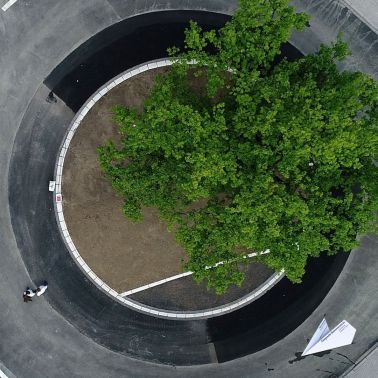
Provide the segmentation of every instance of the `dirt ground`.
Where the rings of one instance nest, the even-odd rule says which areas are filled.
[[[112,120],[110,109],[113,105],[122,104],[129,107],[140,108],[153,83],[156,72],[150,71],[128,80],[115,88],[101,99],[89,112],[76,132],[66,157],[63,175],[63,202],[65,219],[71,236],[81,255],[95,273],[110,286],[119,292],[121,292],[153,282],[180,272],[185,253],[175,242],[172,234],[167,231],[165,225],[159,221],[156,212],[150,209],[144,211],[145,218],[143,222],[135,224],[126,219],[121,210],[123,202],[115,193],[101,171],[98,162],[97,147],[110,139],[119,140],[117,128]]]
[[[69,232],[82,257],[95,273],[112,288],[120,293],[182,272],[182,262],[185,257],[185,251],[177,245],[172,234],[168,232],[165,225],[159,221],[156,211],[149,209],[144,210],[144,221],[136,224],[127,220],[121,210],[123,202],[115,193],[99,167],[97,147],[110,139],[119,141],[118,129],[112,120],[110,109],[113,105],[122,104],[132,108],[140,109],[153,84],[157,72],[164,73],[168,68],[162,68],[157,70],[145,72],[121,84],[105,95],[89,112],[76,132],[66,156],[63,177],[63,198],[64,214]],[[268,270],[263,278],[260,274],[256,286],[272,273]],[[207,290],[202,292],[206,296]]]

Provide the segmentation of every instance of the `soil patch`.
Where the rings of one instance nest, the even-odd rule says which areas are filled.
[[[161,68],[151,71],[147,71],[124,82],[116,87],[99,100],[86,116],[75,133],[66,156],[63,174],[63,200],[64,214],[70,235],[82,257],[94,272],[111,287],[120,293],[178,274],[182,272],[182,264],[186,256],[185,251],[177,245],[172,234],[167,231],[165,224],[160,221],[154,209],[144,209],[144,220],[140,223],[132,223],[125,218],[122,212],[123,200],[116,194],[100,169],[97,152],[97,148],[108,140],[119,141],[118,127],[112,120],[111,107],[119,104],[140,110],[153,85],[156,73],[165,73],[170,68]],[[191,276],[181,282],[178,281],[150,292],[156,294],[160,291],[162,302],[173,308],[177,302],[174,293],[180,297],[187,291],[204,297],[198,303],[207,307],[219,305],[220,297],[206,290],[204,285],[196,286],[194,290]],[[241,297],[267,279],[273,272],[260,264],[253,264],[248,270],[246,282],[233,296]],[[137,296],[142,301],[147,300],[148,292]]]

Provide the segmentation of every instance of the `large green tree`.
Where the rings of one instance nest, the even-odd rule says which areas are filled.
[[[250,251],[271,251],[260,260],[276,270],[285,269],[287,277],[294,282],[300,282],[308,257],[351,250],[356,244],[357,235],[377,230],[374,215],[378,202],[378,171],[374,164],[378,148],[378,84],[363,73],[340,71],[335,64],[348,54],[347,46],[339,39],[330,47],[322,46],[318,52],[293,62],[275,60],[283,43],[288,40],[293,29],[303,29],[308,20],[307,16],[296,13],[286,0],[241,0],[233,19],[218,31],[204,32],[193,22],[185,34],[185,51],[171,49],[170,53],[177,58],[170,72],[158,79],[141,113],[119,106],[114,109],[115,119],[120,127],[122,147],[118,148],[111,142],[99,148],[101,166],[115,189],[125,197],[124,213],[130,220],[142,220],[141,207],[156,207],[190,257],[184,269],[194,271],[194,279],[207,281],[218,293],[226,291],[230,284],[241,284],[244,277],[239,264],[249,262],[244,257]],[[225,263],[209,269],[221,260]],[[203,82],[205,90],[195,82]]]

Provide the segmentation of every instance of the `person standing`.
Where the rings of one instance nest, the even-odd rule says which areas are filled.
[[[46,291],[48,287],[48,285],[47,281],[44,281],[34,292],[37,296],[41,296]]]
[[[30,302],[32,301],[32,297],[36,296],[35,295],[35,292],[28,287],[27,287],[25,291],[23,293],[23,298],[24,302]]]

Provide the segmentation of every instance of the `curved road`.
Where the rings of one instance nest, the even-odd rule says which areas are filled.
[[[109,328],[117,329],[120,324],[108,324],[105,332],[89,319],[91,339],[79,331],[74,317],[68,320],[60,315],[62,308],[50,307],[57,303],[47,297],[25,306],[19,298],[25,284],[31,283],[29,273],[35,280],[45,278],[37,276],[41,266],[56,267],[57,257],[46,242],[42,260],[28,259],[27,252],[33,245],[27,243],[28,238],[16,240],[12,226],[8,198],[12,199],[12,207],[33,209],[29,201],[39,201],[44,194],[30,190],[38,179],[46,183],[43,174],[34,176],[30,186],[22,178],[23,170],[10,172],[11,185],[8,193],[9,166],[12,155],[22,159],[32,167],[49,158],[46,148],[38,142],[42,132],[47,132],[59,139],[62,128],[73,116],[72,111],[60,101],[55,108],[39,106],[33,115],[34,103],[42,103],[49,90],[43,83],[53,69],[71,52],[93,35],[111,25],[133,15],[157,10],[186,8],[226,13],[232,12],[234,1],[175,1],[175,6],[167,1],[139,1],[127,2],[120,0],[105,1],[95,0],[79,2],[73,0],[62,3],[54,1],[34,2],[20,0],[2,15],[1,95],[0,158],[0,212],[0,306],[1,310],[0,337],[0,362],[18,377],[62,376],[99,377],[197,376],[212,377],[232,376],[249,377],[281,376],[302,377],[311,373],[311,377],[323,377],[342,372],[376,340],[377,333],[375,293],[378,287],[375,276],[378,263],[375,254],[378,244],[376,239],[368,237],[364,239],[361,250],[353,253],[338,280],[327,297],[306,322],[281,341],[266,349],[243,358],[219,365],[215,357],[230,353],[226,338],[219,341],[218,353],[212,353],[210,341],[197,336],[203,334],[199,328],[205,327],[216,343],[217,330],[210,323],[183,324],[176,326],[188,340],[187,344],[203,345],[207,358],[196,363],[214,363],[192,367],[173,367],[133,359],[121,353],[112,352],[95,342],[111,336]],[[358,67],[377,76],[377,63],[376,35],[368,30],[359,20],[333,6],[313,7],[311,1],[299,1],[295,4],[313,13],[312,26],[306,33],[306,38],[294,36],[292,42],[304,53],[312,51],[322,41],[332,40],[339,26],[351,41],[354,57],[347,63],[351,67]],[[320,357],[311,356],[301,360],[295,356],[305,344],[325,312],[332,326],[345,317],[358,329],[355,344]],[[13,225],[17,225],[16,233],[27,234],[30,230],[43,226],[37,214],[30,210],[28,224],[13,218]],[[139,355],[151,359],[151,351],[147,350],[142,339],[130,337],[128,349],[137,351]],[[156,320],[155,327],[146,331],[146,336],[165,337],[161,322]],[[29,122],[31,126],[25,134],[20,133],[24,144],[14,143],[19,126]],[[177,356],[178,364],[181,356],[194,351],[190,348],[186,351],[173,344],[169,353]],[[111,310],[99,304],[97,318]],[[53,295],[62,297],[67,294],[56,287]],[[278,329],[289,320],[283,317],[280,324],[275,325]],[[249,337],[248,333],[239,337],[242,344]],[[75,281],[68,289],[75,292]],[[98,300],[90,295],[85,300]],[[31,234],[30,243],[35,243]]]

